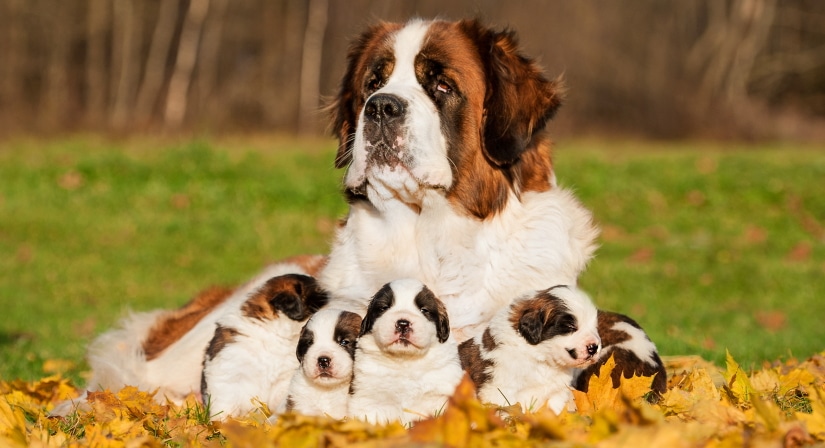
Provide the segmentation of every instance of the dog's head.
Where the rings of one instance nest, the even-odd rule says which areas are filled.
[[[301,331],[297,347],[296,354],[301,366],[302,374],[312,383],[322,387],[332,387],[349,383],[352,377],[353,360],[358,336],[360,331],[361,317],[357,314],[351,312],[334,309],[324,309],[313,315]]]
[[[561,103],[561,81],[548,81],[534,62],[521,54],[514,32],[493,30],[473,20],[455,22],[414,20],[406,24],[382,23],[367,30],[349,49],[347,70],[337,96],[331,107],[335,131],[340,141],[336,167],[349,166],[345,183],[350,199],[365,198],[374,203],[400,201],[414,208],[420,208],[423,195],[429,190],[443,191],[453,205],[482,219],[503,209],[511,195],[526,191],[542,191],[550,188],[552,174],[548,142],[542,131]]]
[[[241,311],[244,316],[264,321],[276,319],[281,313],[293,321],[304,321],[326,304],[329,299],[328,294],[321,288],[313,277],[299,274],[288,274],[270,278],[252,294],[242,306]]]
[[[424,285],[420,281],[411,279],[400,279],[384,285],[375,295],[369,304],[366,315],[361,324],[360,335],[372,335],[378,347],[387,354],[401,356],[424,356],[434,344],[445,342],[449,338],[450,330],[446,309],[441,301]]]
[[[513,329],[530,345],[536,346],[536,355],[550,363],[562,367],[583,367],[591,364],[597,360],[601,345],[597,323],[597,310],[587,295],[573,287],[557,286],[514,301],[511,305],[509,319]]]

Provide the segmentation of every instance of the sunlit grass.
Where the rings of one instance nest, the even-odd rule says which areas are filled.
[[[347,210],[339,191],[342,172],[332,168],[336,143],[328,140],[294,140],[279,138],[168,141],[145,139],[112,143],[85,136],[58,141],[17,141],[0,145],[0,310],[0,378],[36,379],[47,371],[65,371],[76,380],[86,367],[82,359],[86,343],[127,311],[176,306],[207,285],[241,283],[267,262],[294,254],[326,252],[336,221]],[[559,141],[556,152],[556,168],[560,184],[573,188],[604,229],[599,252],[580,282],[601,307],[629,314],[643,325],[664,355],[697,354],[721,364],[727,347],[746,366],[786,356],[805,357],[822,350],[821,316],[825,316],[825,197],[825,153],[806,148],[736,146],[695,143],[666,144]]]

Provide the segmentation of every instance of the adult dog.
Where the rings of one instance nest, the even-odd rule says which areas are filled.
[[[330,107],[334,129],[341,142],[335,166],[347,168],[344,184],[350,210],[337,234],[329,257],[311,257],[272,266],[239,289],[197,298],[180,310],[137,314],[93,342],[90,352],[94,388],[116,388],[130,383],[177,400],[200,389],[201,364],[219,318],[238,309],[270,276],[291,273],[318,275],[320,286],[331,294],[329,305],[364,315],[371,295],[387,283],[400,278],[417,278],[445,303],[455,339],[460,342],[481,332],[496,312],[521,295],[556,284],[573,285],[593,253],[597,232],[589,212],[566,190],[557,186],[545,126],[561,104],[561,82],[546,79],[534,62],[520,53],[514,32],[493,30],[473,20],[455,22],[414,20],[405,24],[382,23],[368,29],[353,43],[339,92]]]
[[[589,212],[567,191],[557,186],[545,126],[561,104],[561,82],[547,80],[533,61],[520,53],[514,32],[495,31],[471,20],[455,22],[414,20],[405,24],[383,23],[366,30],[348,51],[348,66],[337,97],[330,107],[340,144],[335,165],[348,168],[343,182],[350,208],[344,225],[339,229],[328,262],[319,279],[336,306],[364,314],[371,293],[396,278],[417,278],[445,302],[456,338],[460,341],[480,333],[495,313],[521,294],[556,284],[573,285],[594,251],[595,228]]]

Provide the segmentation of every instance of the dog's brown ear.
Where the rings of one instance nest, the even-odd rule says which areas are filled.
[[[461,22],[466,33],[480,43],[479,53],[485,68],[487,80],[487,91],[484,104],[484,115],[483,138],[485,154],[491,162],[498,166],[508,166],[516,162],[531,142],[535,133],[543,129],[562,103],[563,87],[561,79],[550,81],[545,78],[537,64],[520,53],[516,35],[512,30],[495,31],[485,27],[475,20]]]
[[[522,337],[531,345],[536,345],[542,342],[542,336],[544,328],[544,314],[541,309],[527,308],[522,313],[518,320],[518,330]]]

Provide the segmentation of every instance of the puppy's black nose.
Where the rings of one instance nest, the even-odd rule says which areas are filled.
[[[396,323],[396,331],[397,331],[403,334],[408,332],[410,329],[410,322],[406,320],[402,319],[403,320],[398,320]]]
[[[391,121],[402,116],[405,111],[405,106],[403,101],[395,95],[383,94],[375,94],[367,102],[365,106],[364,112],[367,117],[375,121]]]
[[[326,356],[322,356],[318,358],[318,366],[322,369],[328,369],[331,363],[331,359]]]
[[[586,348],[588,356],[591,357],[598,353],[599,349],[599,345],[597,344],[588,344]]]

